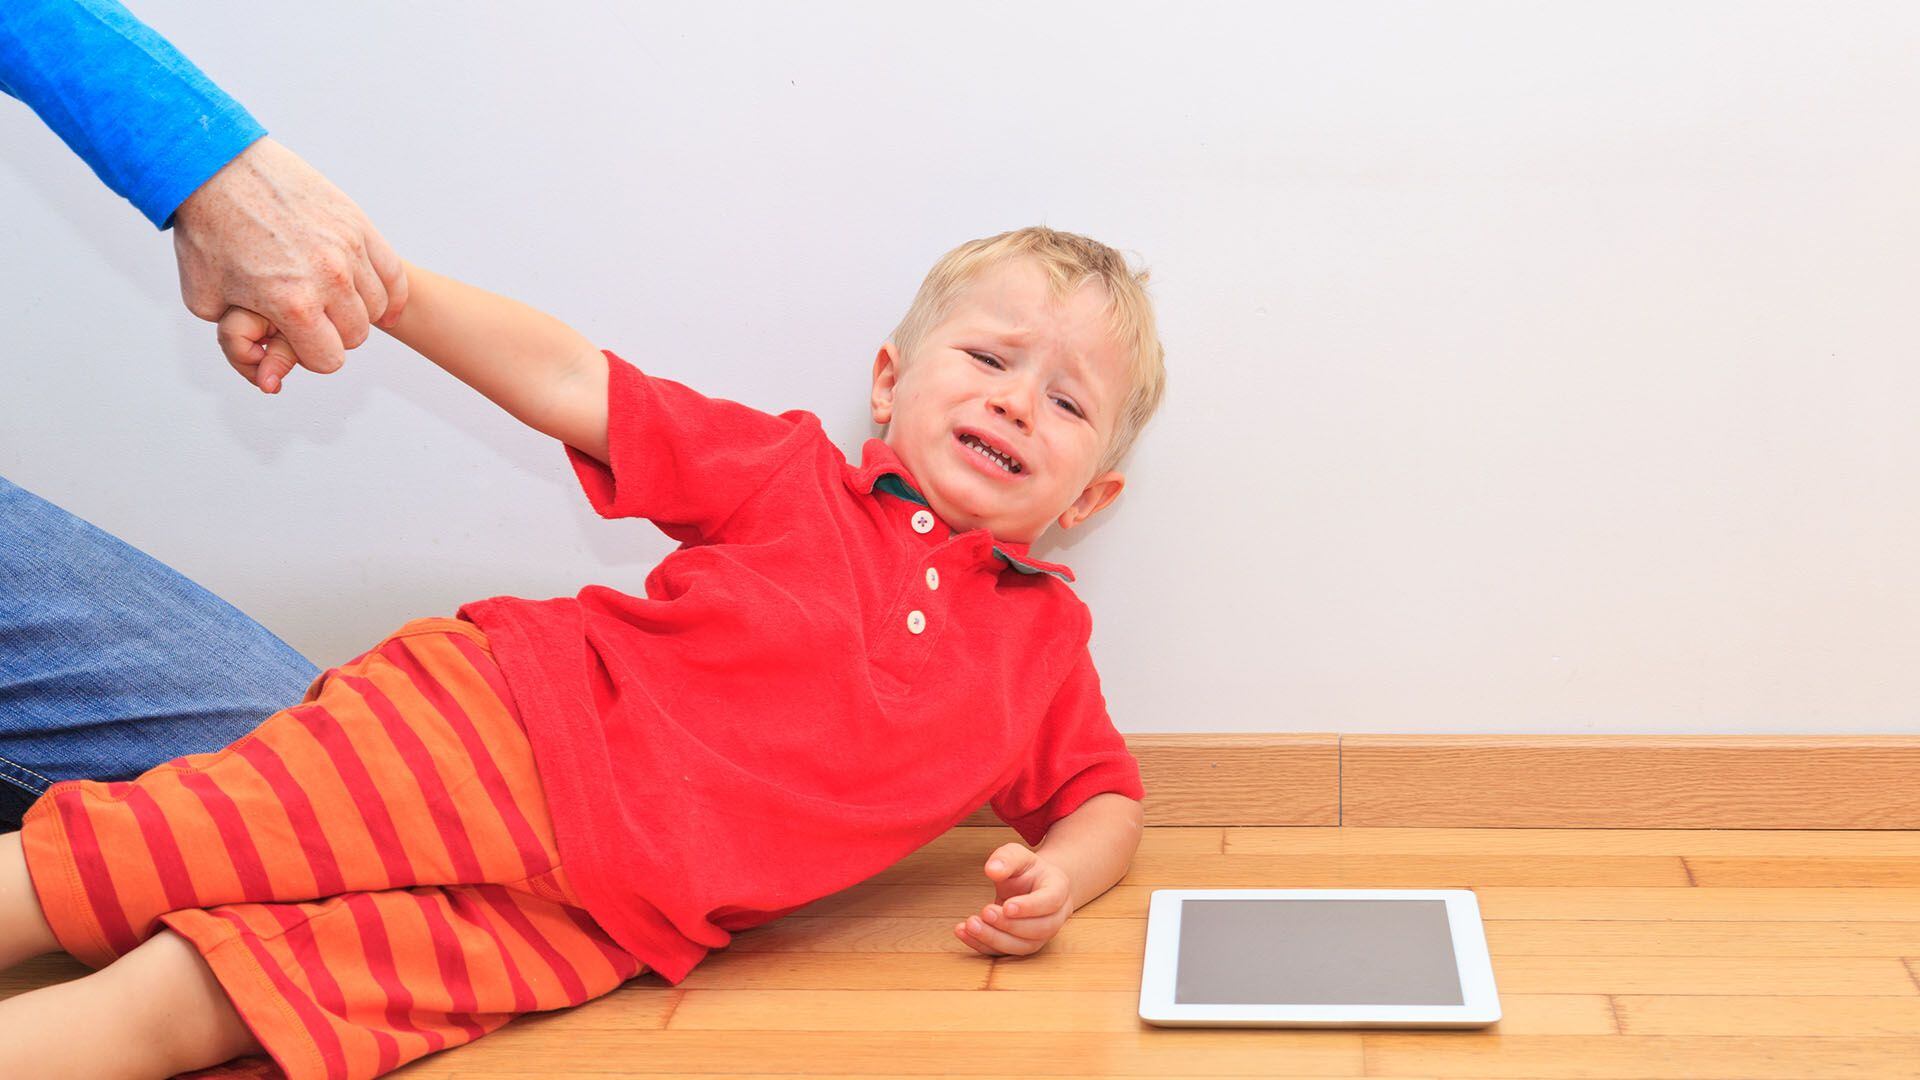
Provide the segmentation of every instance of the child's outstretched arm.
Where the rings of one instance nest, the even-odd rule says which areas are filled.
[[[605,356],[583,335],[559,320],[529,306],[406,263],[410,300],[388,333],[460,379],[528,425],[604,462],[608,459],[608,364]],[[269,365],[283,373],[295,366],[291,348],[266,320],[246,309],[232,308],[219,320],[220,345],[237,368]]]
[[[474,388],[521,421],[605,463],[608,457],[608,364],[605,356],[582,334],[552,316],[521,303],[409,264],[410,301],[388,333]]]

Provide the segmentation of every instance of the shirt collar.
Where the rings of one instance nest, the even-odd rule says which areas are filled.
[[[864,495],[877,491],[930,508],[929,504],[914,485],[903,464],[889,445],[882,439],[870,438],[862,445],[862,463],[848,480],[857,492]],[[1030,544],[996,539],[992,545],[992,553],[1020,572],[1028,574],[1048,573],[1069,584],[1075,580],[1071,570],[1065,565],[1043,561],[1029,556]]]

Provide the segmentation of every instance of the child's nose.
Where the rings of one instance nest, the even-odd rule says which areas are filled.
[[[1028,425],[1029,410],[1021,405],[1018,396],[1010,394],[996,398],[989,406],[996,412],[1008,418],[1024,431]]]

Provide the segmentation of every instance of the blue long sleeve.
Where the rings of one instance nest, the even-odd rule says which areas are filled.
[[[164,39],[112,0],[0,0],[0,90],[24,102],[114,191],[129,200],[158,228],[168,228],[177,205],[266,130]]]

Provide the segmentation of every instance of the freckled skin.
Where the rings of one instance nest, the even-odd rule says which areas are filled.
[[[223,167],[175,209],[173,234],[183,301],[200,318],[216,322],[232,307],[261,315],[280,347],[269,360],[264,339],[220,341],[231,366],[266,392],[275,392],[294,362],[322,374],[336,370],[344,363],[344,351],[365,342],[372,322],[390,326],[407,303],[408,285],[402,262],[359,207],[347,196],[294,153],[270,138],[259,139]]]

